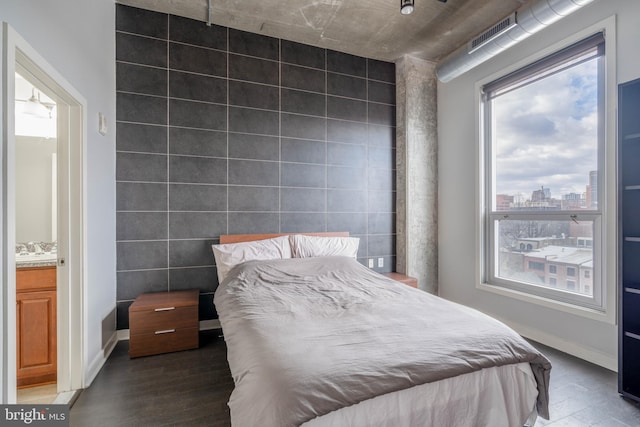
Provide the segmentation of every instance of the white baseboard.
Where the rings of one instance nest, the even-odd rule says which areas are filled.
[[[118,341],[127,340],[129,340],[129,334],[130,336],[129,329],[119,329],[121,330],[117,330],[117,337]]]
[[[208,320],[204,320],[199,322],[199,329],[202,330],[206,330],[221,329],[221,327],[220,323],[218,319],[212,319]]]
[[[590,348],[588,348],[572,342],[568,342],[556,336],[552,335],[531,327],[498,318],[501,321],[506,324],[524,337],[548,346],[566,353],[616,372],[618,371],[618,364],[617,355],[612,356]]]
[[[88,388],[97,375],[107,359],[101,350],[96,356],[88,365],[85,374],[83,388]]]
[[[102,352],[98,353],[88,366],[88,368],[85,375],[83,387],[85,388],[89,387],[92,382],[95,378],[117,344],[118,339],[117,333],[114,332],[109,339],[106,344]]]
[[[199,322],[199,330],[203,331],[204,330],[208,330],[221,329],[220,323],[218,319],[212,319],[208,320],[204,320]],[[125,340],[129,340],[130,334],[129,329],[122,329],[117,331],[117,341]]]
[[[53,403],[54,405],[59,404],[67,405],[71,408],[79,396],[82,390],[73,390],[59,393],[58,394]]]
[[[106,361],[109,356],[115,347],[115,344],[116,346],[118,340],[117,335],[117,331],[113,331],[113,333],[109,338],[103,349],[103,353]]]

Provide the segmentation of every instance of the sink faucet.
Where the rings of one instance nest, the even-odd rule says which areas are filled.
[[[32,241],[27,243],[27,249],[29,253],[34,253],[32,254],[39,255],[44,254],[44,252],[42,248],[38,242],[34,242]]]

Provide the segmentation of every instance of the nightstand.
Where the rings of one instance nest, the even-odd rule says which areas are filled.
[[[186,290],[169,292],[147,293],[139,295],[129,308],[130,345],[129,352],[130,358],[190,349],[199,348],[199,322],[198,318],[199,290]]]
[[[418,288],[418,283],[417,279],[403,274],[394,272],[389,272],[391,273],[381,273],[384,275],[396,281],[397,281],[414,288]]]

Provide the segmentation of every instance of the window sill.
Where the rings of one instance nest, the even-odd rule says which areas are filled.
[[[614,325],[617,323],[614,309],[607,306],[604,311],[601,311],[551,299],[507,288],[486,283],[480,283],[475,287],[478,289],[500,295],[537,305],[543,306],[552,309],[562,312]]]

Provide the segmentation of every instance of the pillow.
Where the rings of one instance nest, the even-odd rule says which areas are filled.
[[[293,253],[293,257],[297,258],[330,256],[343,256],[356,258],[359,246],[359,238],[349,237],[327,237],[298,235],[290,235],[290,245]]]
[[[280,237],[256,241],[224,244],[212,245],[215,260],[217,268],[218,279],[220,284],[225,279],[229,271],[235,266],[241,263],[252,260],[269,260],[276,259],[291,258],[292,256],[289,240],[289,236],[282,236]]]

